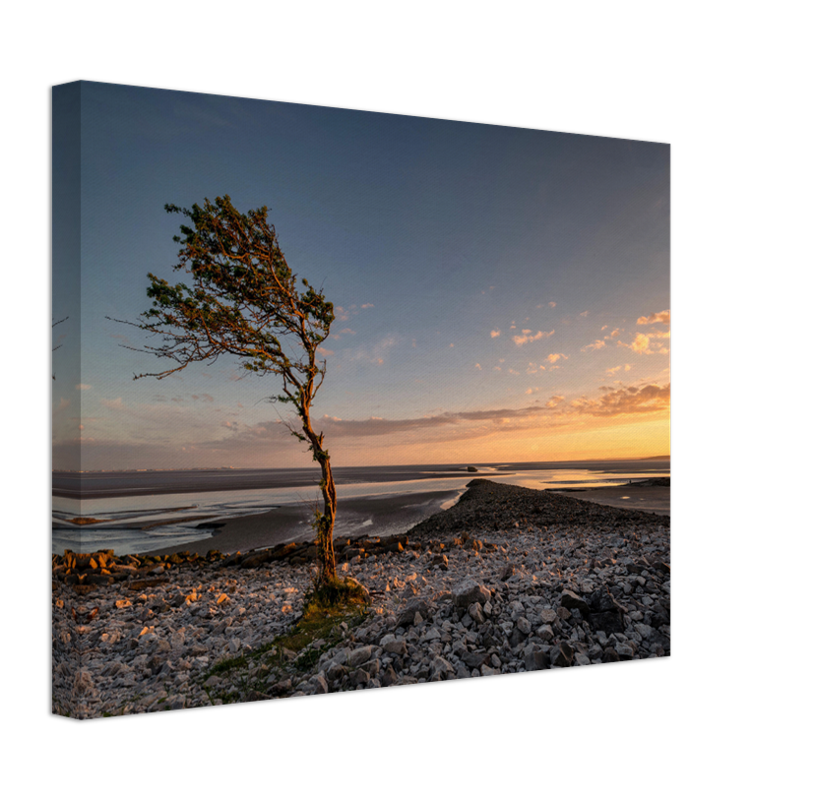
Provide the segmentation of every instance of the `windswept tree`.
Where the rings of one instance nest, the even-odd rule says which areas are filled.
[[[329,455],[323,444],[323,434],[314,430],[310,409],[326,374],[326,362],[318,360],[318,349],[328,336],[334,317],[333,304],[305,279],[297,280],[281,251],[274,226],[267,221],[267,207],[240,214],[227,195],[188,209],[167,204],[166,211],[187,217],[174,241],[181,245],[174,270],[186,273],[188,283],[173,284],[150,273],[147,294],[153,306],[130,324],[162,338],[161,345],[133,348],[175,363],[164,371],[134,376],[164,378],[197,362],[211,362],[223,355],[237,357],[246,371],[280,377],[283,392],[273,399],[293,406],[298,419],[298,427],[290,426],[291,432],[308,447],[321,469],[322,512],[317,511],[315,521],[318,562],[317,587],[336,583],[333,531],[337,502]]]

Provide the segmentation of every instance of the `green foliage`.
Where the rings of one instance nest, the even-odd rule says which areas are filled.
[[[354,580],[344,580],[335,577],[333,580],[315,583],[312,588],[304,597],[304,607],[303,618],[307,619],[335,612],[339,609],[355,606],[367,606],[370,600],[367,590]]]
[[[312,670],[323,654],[346,639],[350,630],[362,623],[368,616],[368,610],[361,603],[343,607],[335,605],[324,609],[312,609],[298,619],[290,631],[238,657],[224,659],[211,667],[199,680],[210,699],[218,698],[224,703],[240,702],[267,697],[269,686],[281,678],[290,677],[295,684]],[[204,683],[213,675],[227,679],[233,687],[211,691]]]
[[[234,207],[228,194],[189,209],[167,204],[167,213],[180,214],[190,222],[180,225],[181,234],[172,238],[181,245],[173,270],[185,274],[184,281],[173,284],[150,273],[147,294],[153,304],[134,326],[163,338],[160,345],[140,348],[177,365],[160,372],[135,376],[164,378],[196,362],[210,362],[224,354],[237,357],[246,371],[263,374],[271,373],[283,377],[283,392],[274,399],[294,405],[303,419],[325,374],[325,362],[317,363],[316,350],[328,336],[335,316],[333,306],[306,278],[299,280],[305,291],[298,291],[296,277],[285,260],[274,226],[268,222],[266,206],[243,214]]]

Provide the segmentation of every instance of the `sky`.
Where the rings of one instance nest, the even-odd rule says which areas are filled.
[[[114,319],[135,321],[149,306],[147,272],[178,282],[175,235],[182,218],[164,212],[165,202],[187,207],[227,193],[240,211],[266,206],[289,265],[296,274],[321,287],[338,314],[323,349],[328,371],[311,413],[336,466],[640,458],[670,453],[670,277],[669,273],[670,147],[664,144],[86,82],[54,93],[53,290],[53,332],[53,468],[59,469],[308,467],[311,456],[284,425],[291,411],[268,400],[281,391],[276,376],[243,375],[238,360],[223,356],[213,364],[195,364],[164,380],[132,378],[170,365],[134,349],[156,342]]]

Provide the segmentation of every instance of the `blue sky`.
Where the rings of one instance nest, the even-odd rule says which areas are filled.
[[[329,372],[314,409],[337,465],[648,456],[669,451],[670,331],[669,236],[669,145],[83,82],[81,89],[81,279],[70,278],[55,231],[53,314],[70,318],[54,330],[54,439],[54,466],[89,469],[220,466],[306,466],[309,457],[287,433],[268,397],[279,392],[273,377],[242,378],[235,360],[193,366],[168,380],[131,380],[135,373],[158,370],[160,363],[120,345],[143,346],[139,332],[105,318],[134,320],[147,306],[147,272],[171,278],[180,218],[163,211],[165,202],[185,206],[227,193],[240,210],[266,205],[291,269],[321,286],[339,311],[325,348]]]

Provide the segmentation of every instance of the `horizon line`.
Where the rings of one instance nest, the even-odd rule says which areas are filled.
[[[360,465],[340,465],[332,466],[332,470],[343,469],[377,469],[421,467],[442,467],[446,466],[457,467],[480,466],[484,467],[529,465],[540,464],[567,464],[609,462],[670,461],[670,454],[654,456],[634,457],[563,459],[524,461],[463,462]],[[264,470],[304,470],[319,469],[319,466],[294,467],[235,467],[223,466],[195,467],[141,467],[110,469],[89,469],[85,470],[67,469],[52,469],[51,473],[73,473],[78,474],[101,473],[149,472],[195,471],[230,471],[234,472]]]

